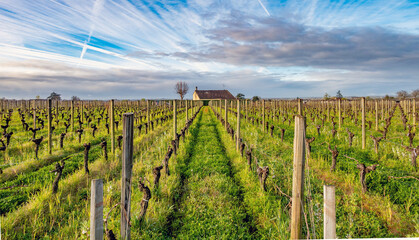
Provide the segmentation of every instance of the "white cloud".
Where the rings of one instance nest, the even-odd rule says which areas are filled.
[[[34,91],[49,93],[51,86],[61,89],[64,94],[88,96],[87,89],[95,96],[102,97],[104,92],[113,97],[129,96],[123,89],[129,88],[133,96],[152,94],[156,96],[176,96],[171,92],[173,81],[186,79],[190,84],[210,87],[225,86],[244,93],[257,95],[294,94],[310,96],[325,92],[321,87],[330,91],[340,87],[358,93],[354,89],[364,83],[384,82],[382,89],[377,91],[370,90],[366,93],[392,91],[394,86],[389,82],[403,77],[402,86],[407,89],[415,85],[417,73],[417,51],[409,46],[414,45],[419,33],[418,5],[408,1],[391,0],[387,1],[340,1],[294,0],[285,1],[265,0],[218,1],[214,0],[197,0],[184,3],[176,1],[80,0],[1,0],[0,5],[0,83],[3,95],[16,96],[30,83]],[[367,33],[355,34],[339,33],[339,29],[383,29],[382,33],[391,32],[391,38]],[[281,27],[272,25],[279,16],[287,20]],[[376,54],[365,60],[366,53]],[[390,62],[396,62],[395,67],[388,67]],[[356,45],[356,36],[363,41]],[[377,44],[382,38],[390,41]],[[216,38],[210,34],[218,33],[222,35]],[[353,38],[342,44],[345,37]],[[399,69],[408,74],[400,76]],[[281,41],[275,40],[281,35]],[[312,86],[311,90],[303,86]],[[368,45],[368,40],[375,44]],[[73,83],[84,85],[79,87]]]

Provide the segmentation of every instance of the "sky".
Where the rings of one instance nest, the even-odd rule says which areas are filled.
[[[186,97],[192,99],[193,89],[227,89],[234,95],[241,92],[248,98],[259,96],[266,98],[322,97],[326,92],[333,97],[339,89],[344,96],[376,96],[393,95],[400,90],[412,91],[419,88],[419,0],[329,0],[205,0],[185,1],[163,0],[157,1],[131,0],[0,0],[0,97],[19,99],[46,98],[52,92],[60,93],[64,100],[76,96],[85,99],[138,99],[177,98],[174,87],[177,82],[185,81],[190,89]]]

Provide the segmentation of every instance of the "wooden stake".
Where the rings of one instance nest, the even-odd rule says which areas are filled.
[[[102,179],[93,179],[91,182],[91,193],[90,216],[90,239],[93,240],[103,240],[103,233],[104,229],[103,224],[103,183]]]
[[[245,118],[247,121],[248,117],[248,101],[249,100],[245,99]]]
[[[37,128],[36,127],[36,100],[33,100],[33,129]]]
[[[176,139],[177,129],[177,101],[175,100],[173,100],[173,139]]]
[[[330,122],[330,112],[329,99],[326,103],[327,110],[327,114],[328,122]]]
[[[384,99],[381,99],[381,111],[382,113],[381,120],[384,121]]]
[[[186,108],[186,122],[188,122],[188,100],[185,100]]]
[[[376,117],[375,115],[376,119],[375,118],[376,123],[375,130],[378,131],[379,120],[378,107],[378,102],[376,99],[375,104],[375,109]]]
[[[220,119],[222,115],[221,110],[222,106],[221,105],[222,105],[221,102],[222,104],[221,98],[219,103],[220,103],[219,107],[220,109]]]
[[[335,193],[335,186],[331,185],[324,185],[324,239],[336,239],[336,212]]]
[[[81,122],[84,122],[84,116],[83,111],[84,113],[83,99],[81,102],[80,100],[81,108],[80,106],[81,111],[80,115],[81,113]]]
[[[225,129],[227,129],[228,117],[228,105],[227,100],[223,100],[225,101]]]
[[[416,100],[414,97],[413,102],[413,107],[412,112],[413,118],[412,123],[414,127],[414,131],[416,131],[416,119],[417,121],[416,116]]]
[[[133,145],[134,113],[123,113],[123,138],[122,161],[122,174],[121,205],[121,239],[130,239],[130,212],[131,190],[131,179],[133,160]]]
[[[362,121],[362,149],[365,149],[366,144],[366,140],[365,123],[365,97],[362,97],[361,99]]]
[[[147,108],[147,114],[146,112],[147,116],[147,131],[145,132],[149,132],[150,129],[151,131],[150,120],[150,105],[149,100],[146,100]]]
[[[302,204],[304,197],[304,175],[305,153],[305,120],[303,116],[299,115],[295,117],[294,149],[293,166],[293,184],[292,197],[291,220],[291,239],[301,239],[302,237],[301,229],[302,209]]]
[[[113,98],[110,102],[110,107],[109,111],[110,115],[110,124],[109,124],[111,136],[111,153],[115,154],[115,132],[114,125],[115,127],[114,110],[114,100]]]
[[[262,127],[263,131],[266,131],[265,126],[265,101],[263,98],[262,103]]]
[[[239,151],[240,149],[240,101],[241,100],[237,99],[237,122],[236,139],[236,150]]]
[[[52,152],[52,105],[52,99],[48,99],[48,153],[51,154]]]
[[[73,133],[75,129],[74,124],[74,100],[71,100],[71,127]]]
[[[3,106],[4,100],[0,99],[0,121],[4,120],[3,119],[3,113],[2,115],[3,111]]]
[[[302,99],[298,98],[297,97],[298,111],[298,115],[303,116],[303,106]]]
[[[339,130],[341,127],[342,123],[342,119],[341,104],[341,100],[339,97],[338,102],[338,110],[339,126]]]
[[[59,112],[59,104],[60,100],[57,100],[56,103],[56,117],[58,120]]]

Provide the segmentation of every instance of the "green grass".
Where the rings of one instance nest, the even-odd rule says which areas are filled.
[[[105,183],[115,181],[120,172],[120,150],[115,151],[117,158],[113,158],[111,154],[109,154],[110,161],[105,161],[102,156],[102,149],[98,146],[92,147],[89,155],[89,159],[91,163],[89,166],[90,172],[89,176],[84,174],[83,163],[83,154],[74,154],[71,158],[67,160],[62,179],[59,184],[59,192],[55,195],[51,193],[51,185],[54,174],[48,172],[53,168],[53,164],[45,164],[36,171],[23,171],[9,181],[4,181],[1,186],[26,185],[33,191],[22,196],[20,190],[16,189],[6,190],[1,196],[0,200],[5,202],[10,205],[4,211],[12,211],[1,218],[2,226],[2,236],[6,239],[30,239],[34,238],[59,239],[77,239],[86,234],[82,231],[88,231],[89,206],[90,192],[89,188],[90,180],[94,178],[103,178]],[[171,121],[167,121],[162,127],[156,125],[154,130],[145,135],[144,130],[140,137],[135,132],[134,147],[134,151],[138,154],[153,146],[156,138],[163,134],[171,130]],[[20,196],[25,197],[20,203],[7,197]],[[16,206],[28,200],[27,203],[13,211]],[[112,191],[112,195],[118,195],[116,191]],[[123,129],[120,124],[119,129]],[[112,204],[108,200],[107,204]],[[104,198],[109,200],[109,197]]]
[[[183,239],[188,238],[232,239],[233,238],[246,239],[254,237],[255,233],[250,229],[253,223],[250,220],[242,203],[241,189],[234,181],[233,175],[230,165],[230,160],[226,154],[225,150],[217,130],[217,125],[209,108],[205,107],[202,111],[202,118],[197,124],[196,131],[192,131],[192,136],[193,140],[190,143],[193,147],[183,159],[178,159],[182,164],[180,173],[184,182],[182,185],[182,193],[172,226],[174,230],[173,236]]]
[[[160,165],[173,137],[172,119],[145,135],[143,129],[141,135],[135,130],[131,207],[131,235],[133,239],[278,239],[289,239],[289,198],[280,194],[274,187],[278,186],[286,194],[291,195],[294,122],[290,120],[296,109],[288,108],[275,118],[267,117],[272,113],[270,107],[266,109],[266,120],[275,126],[273,138],[259,125],[243,119],[241,123],[241,136],[253,150],[253,155],[261,166],[269,166],[270,172],[266,191],[261,190],[255,169],[254,160],[252,170],[247,166],[247,161],[237,153],[234,142],[209,107],[203,107],[190,128],[185,141],[181,141],[178,155],[169,159],[170,177],[162,169],[159,188],[154,188],[152,169]],[[318,116],[326,113],[316,108],[305,109],[307,118],[307,137],[317,137],[312,144],[311,158],[307,159],[305,177],[305,206],[311,238],[321,238],[323,234],[323,184],[336,184],[337,220],[337,233],[339,238],[367,237],[419,237],[419,182],[413,179],[389,179],[388,176],[419,176],[410,163],[410,155],[400,146],[408,141],[400,119],[400,111],[396,110],[388,135],[389,140],[380,142],[380,152],[375,154],[372,140],[367,136],[367,149],[361,150],[361,129],[350,118],[348,111],[344,112],[345,121],[333,140],[331,136],[332,123],[326,120],[319,137],[315,126],[322,123]],[[61,121],[54,133],[53,155],[48,155],[45,141],[40,148],[40,160],[34,159],[33,143],[28,142],[30,133],[24,132],[15,111],[10,129],[14,131],[10,148],[0,156],[1,161],[0,168],[4,171],[0,179],[0,208],[3,239],[79,239],[88,237],[89,227],[90,181],[94,178],[104,178],[104,215],[120,200],[120,151],[108,161],[104,160],[99,146],[92,146],[90,153],[90,175],[84,175],[82,142],[90,142],[95,145],[108,136],[102,119],[96,138],[92,137],[90,128],[86,124],[81,145],[76,134],[67,134],[65,148],[58,151],[57,140],[64,127]],[[379,164],[378,169],[367,175],[368,192],[363,195],[355,162],[343,156],[345,154],[352,157],[367,165]],[[143,194],[138,189],[138,180],[143,178],[153,192],[145,219],[141,222],[138,217]],[[58,192],[55,196],[51,191],[54,163],[69,155]],[[118,237],[120,230],[120,211],[117,207],[110,215],[108,226]],[[340,153],[335,172],[330,172],[331,156],[325,144],[337,145]],[[165,115],[164,109],[157,107],[152,111],[153,120]],[[355,134],[353,146],[349,147],[345,127]],[[120,121],[122,112],[136,110],[117,106],[116,117]],[[179,113],[177,133],[184,125],[185,113]],[[261,109],[253,108],[252,117],[261,119]],[[229,122],[235,130],[236,116],[229,113]],[[380,136],[373,126],[367,130],[367,135]],[[89,110],[98,118],[103,108],[99,107]],[[367,119],[374,122],[375,116],[373,111],[367,111]],[[282,143],[279,128],[287,129]],[[145,123],[144,115],[139,114],[138,123]],[[43,129],[36,136],[45,136],[47,129]],[[120,122],[116,136],[121,134],[122,124]],[[307,235],[307,229],[303,221],[303,235]],[[413,144],[419,144],[417,137]],[[385,122],[380,121],[380,129]],[[333,117],[338,113],[330,112]]]
[[[312,117],[307,117],[307,138],[315,136],[316,140],[312,145],[312,155],[306,166],[312,167],[310,174],[306,168],[306,185],[310,181],[311,207],[308,203],[304,208],[308,215],[309,226],[313,221],[317,238],[323,235],[322,223],[322,184],[336,184],[338,188],[337,193],[337,199],[339,199],[337,224],[339,237],[381,237],[404,236],[414,233],[415,220],[417,216],[417,197],[418,182],[412,179],[408,180],[389,180],[388,176],[416,175],[410,164],[406,159],[400,145],[388,142],[382,142],[379,155],[374,153],[373,146],[371,139],[367,138],[367,150],[360,150],[360,128],[356,126],[346,118],[344,124],[333,141],[330,135],[331,123],[326,121],[320,137],[317,136],[316,125],[322,123],[318,119],[313,122]],[[271,184],[275,183],[285,192],[290,194],[291,190],[293,127],[293,120],[289,126],[288,121],[283,124],[282,117],[273,119],[267,116],[266,120],[275,126],[274,137],[264,131],[261,125],[252,125],[250,121],[242,120],[241,132],[245,142],[254,149],[254,153],[258,159],[261,165],[268,165],[273,176],[268,181],[268,190],[273,188]],[[343,157],[344,154],[354,157],[367,165],[379,163],[380,167],[375,171],[367,175],[369,194],[361,194],[361,190],[356,162]],[[339,154],[336,172],[330,172],[331,155],[326,146],[325,142],[329,142],[338,145]],[[389,138],[402,135],[397,110],[390,129]],[[346,126],[350,128],[355,134],[353,147],[349,148],[347,142]],[[235,130],[236,123],[235,114],[229,113],[229,122]],[[284,142],[280,142],[280,133],[279,128],[286,128]],[[261,111],[251,116],[261,119]],[[367,136],[375,133],[374,129],[367,130]],[[288,112],[284,117],[292,119],[292,113]],[[309,228],[313,237],[314,227]],[[309,193],[306,188],[305,196]],[[375,207],[376,203],[382,207]],[[354,223],[347,225],[348,221]],[[395,158],[390,156],[400,156]]]

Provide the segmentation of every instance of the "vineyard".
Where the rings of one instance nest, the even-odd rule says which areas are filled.
[[[416,159],[419,152],[419,141],[415,135],[417,128],[416,100],[391,101],[360,98],[349,100],[228,100],[194,101],[186,100],[146,100],[136,101],[120,100],[100,101],[2,100],[0,104],[0,119],[2,135],[0,142],[0,209],[1,239],[89,239],[189,239],[282,239],[419,237],[419,174]]]

